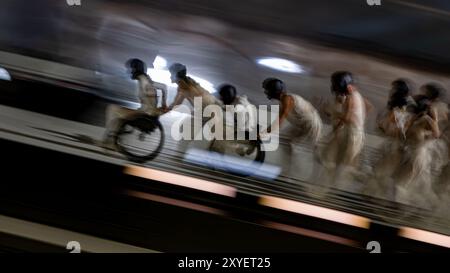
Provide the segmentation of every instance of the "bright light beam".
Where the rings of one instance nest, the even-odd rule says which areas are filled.
[[[164,58],[158,55],[159,56],[156,56],[153,63],[153,67],[156,69],[165,69],[167,66],[167,60]]]
[[[300,65],[293,62],[289,60],[279,58],[275,58],[269,57],[271,58],[261,58],[256,61],[260,65],[276,70],[289,73],[295,73],[299,74],[304,72],[304,71]]]

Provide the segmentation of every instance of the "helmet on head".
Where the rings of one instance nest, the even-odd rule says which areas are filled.
[[[186,66],[180,63],[173,63],[169,68],[170,73],[172,82],[176,82],[181,79],[185,78],[187,75],[187,70]]]
[[[419,95],[415,97],[416,106],[412,107],[415,114],[421,114],[428,113],[430,109],[430,103],[431,103],[429,99],[426,95]]]
[[[429,100],[434,100],[440,98],[444,95],[445,91],[445,89],[440,85],[436,83],[428,83],[422,87],[425,92],[425,94]]]
[[[398,107],[400,108],[408,105],[408,97],[410,93],[410,89],[409,85],[407,81],[402,79],[399,79],[392,82],[392,89],[388,103],[388,109],[395,109],[393,108]]]
[[[340,71],[333,73],[331,77],[331,92],[337,95],[347,95],[348,93],[348,85],[350,85],[354,83],[353,77],[351,73],[346,71]]]
[[[237,93],[236,88],[232,85],[228,84],[224,84],[220,86],[219,85],[218,92],[219,96],[222,101],[225,105],[229,105],[233,103],[236,98]]]
[[[409,95],[410,93],[410,88],[409,84],[406,80],[400,79],[399,79],[392,82],[392,88],[393,94],[392,92],[391,96],[401,97],[405,97]]]
[[[146,74],[147,68],[146,64],[141,60],[139,59],[134,58],[128,60],[125,65],[126,66],[128,71],[131,75],[132,80],[133,79],[136,79],[139,75]]]
[[[279,98],[280,94],[284,91],[285,91],[285,84],[280,80],[276,78],[268,78],[263,81],[262,86],[265,91],[266,94],[269,99],[275,98]]]

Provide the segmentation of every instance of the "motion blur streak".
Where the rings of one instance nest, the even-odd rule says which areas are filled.
[[[278,58],[262,58],[257,61],[257,63],[263,66],[267,67],[284,72],[292,73],[296,73],[299,74],[303,72],[303,70],[300,65],[297,64],[289,60],[282,59]]]
[[[301,214],[331,221],[362,228],[367,229],[370,227],[370,219],[363,217],[339,211],[308,204],[299,202],[276,197],[268,196],[261,196],[259,202],[260,206],[261,205],[283,210]]]
[[[401,227],[398,234],[399,236],[414,240],[428,243],[436,245],[445,247],[450,248],[450,236],[448,236],[440,234],[422,230],[413,228],[405,227]]]
[[[137,166],[130,165],[125,167],[125,172],[126,174],[166,183],[175,185],[199,190],[209,192],[220,195],[231,197],[236,197],[237,190],[235,188],[204,180],[186,176],[175,174],[168,172],[141,167]]]
[[[206,206],[201,205],[179,200],[174,199],[156,195],[146,193],[137,191],[128,190],[124,192],[126,195],[138,198],[157,202],[185,208],[198,211],[219,215],[226,215],[226,212]]]
[[[215,152],[203,151],[199,149],[190,149],[186,152],[185,159],[187,162],[191,162],[195,164],[203,165],[220,170],[227,171],[244,175],[252,175],[256,177],[270,179],[275,179],[279,175],[281,171],[280,167],[265,163],[265,164],[254,162],[250,164],[246,160],[236,157],[227,155],[223,155]],[[264,165],[264,168],[261,166]]]
[[[297,227],[280,223],[269,221],[265,221],[260,224],[268,227],[279,230],[297,234],[318,239],[336,243],[345,245],[353,247],[360,247],[360,244],[356,241],[341,237],[332,235],[311,230]]]
[[[395,0],[391,0],[391,2],[401,5],[402,5],[414,8],[422,11],[426,11],[432,13],[445,16],[450,16],[450,12],[447,11],[434,8],[423,5],[412,3],[406,2],[408,1]]]

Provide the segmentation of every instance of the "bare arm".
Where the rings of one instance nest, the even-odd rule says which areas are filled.
[[[390,123],[394,123],[396,122],[395,115],[393,111],[389,111],[378,119],[377,122],[378,128],[384,132],[385,134],[389,133],[388,131],[389,125]]]
[[[172,110],[175,106],[177,106],[181,104],[185,98],[184,92],[179,89],[178,90],[178,91],[173,103],[168,107],[168,110]]]
[[[156,95],[153,93],[149,89],[149,84],[147,80],[143,80],[143,79],[144,78],[140,77],[138,82],[139,86],[139,96],[142,97],[147,97]]]
[[[374,110],[374,106],[370,103],[370,101],[364,98],[365,107],[366,111],[366,115],[367,114],[373,111]]]
[[[281,125],[287,117],[290,112],[293,109],[294,105],[294,99],[290,96],[284,96],[281,100],[281,111],[276,121],[272,123],[270,127],[267,130],[268,133],[275,131],[279,129]]]
[[[403,131],[407,132],[412,126],[417,119],[417,116],[415,115],[410,118],[408,120],[405,125],[405,130]]]
[[[436,121],[433,117],[427,116],[426,115],[426,120],[428,123],[432,131],[433,137],[435,138],[439,138],[441,134],[438,124],[437,119]]]
[[[343,124],[350,123],[352,120],[352,115],[354,111],[355,105],[355,104],[354,100],[352,96],[347,96],[347,97],[344,103],[344,112],[338,123],[334,129],[338,129],[343,126],[345,125]]]
[[[161,102],[162,108],[167,108],[167,86],[164,84],[156,82],[154,82],[153,85],[155,88],[161,90],[162,94],[162,100]]]

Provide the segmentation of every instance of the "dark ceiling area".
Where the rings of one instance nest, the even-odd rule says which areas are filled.
[[[313,40],[314,42],[331,46],[364,53],[390,59],[385,61],[398,61],[425,69],[435,70],[435,72],[450,73],[450,1],[434,0],[416,0],[412,1],[382,0],[380,6],[369,6],[366,0],[318,0],[314,1],[304,0],[261,0],[231,1],[192,0],[188,1],[172,0],[142,0],[130,2],[138,2],[160,10],[211,17],[221,20],[239,27]]]

